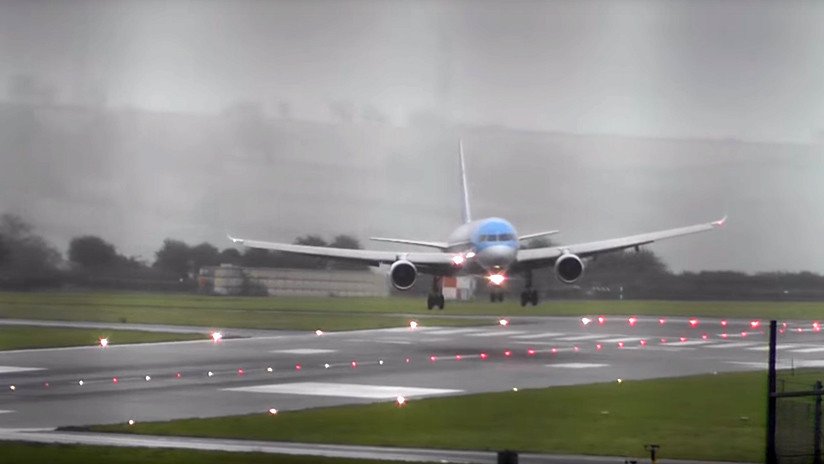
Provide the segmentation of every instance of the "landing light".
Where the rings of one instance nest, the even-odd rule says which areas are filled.
[[[474,251],[470,251],[465,254],[466,259],[470,259],[474,258],[476,254],[475,253]]]
[[[588,325],[591,321],[592,323],[592,319],[591,319],[587,317],[583,317],[582,319],[581,317],[581,321],[584,326]]]
[[[505,275],[501,274],[491,274],[488,278],[493,285],[498,286],[502,285],[506,279]]]
[[[270,408],[268,411],[270,415],[276,415],[278,412],[278,410],[274,408]]]
[[[415,321],[410,321],[409,325],[411,329],[415,330],[418,326],[418,323]]]
[[[506,319],[500,319],[499,321],[499,325],[504,326],[504,327],[509,325],[509,321]]]
[[[397,405],[399,406],[403,406],[406,402],[406,400],[404,396],[397,396],[396,401]]]
[[[464,256],[459,254],[452,257],[452,264],[455,266],[461,266],[465,263],[465,259]]]
[[[322,330],[318,329],[315,332],[316,335],[319,336],[325,335],[324,334],[324,332]]]
[[[16,386],[14,385],[10,385],[9,388],[11,391],[15,391],[16,390]]]
[[[100,346],[103,348],[107,347],[109,343],[108,338],[100,338],[99,341]]]
[[[131,419],[129,420],[128,421],[128,425],[133,426],[135,423],[136,422],[132,419]]]

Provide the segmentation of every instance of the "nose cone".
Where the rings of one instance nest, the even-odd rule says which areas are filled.
[[[478,252],[476,258],[484,269],[506,269],[514,262],[517,251],[514,247],[503,245],[493,245],[495,246],[490,246]]]

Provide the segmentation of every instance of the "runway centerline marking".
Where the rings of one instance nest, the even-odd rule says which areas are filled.
[[[9,410],[0,410],[0,414],[13,413],[17,411]]]
[[[729,342],[725,343],[707,345],[706,348],[723,349],[739,348],[750,347],[761,344],[757,342]]]
[[[776,345],[776,350],[792,350],[796,352],[805,352],[798,350],[793,350],[798,348],[809,348],[812,344],[802,344],[794,343],[782,344],[780,343]],[[747,348],[747,350],[752,351],[769,351],[769,345],[763,345]]]
[[[813,353],[820,352],[824,351],[824,347],[816,347],[812,348],[794,349],[793,349],[789,351],[796,353]]]
[[[558,364],[546,364],[545,367],[555,367],[576,369],[595,368],[608,367],[610,364],[592,363],[560,363]]]
[[[407,397],[418,397],[460,393],[464,390],[396,386],[308,382],[300,382],[298,383],[275,384],[223,389],[224,391],[279,394],[288,394],[314,396],[325,396],[372,399],[394,399],[401,395]]]
[[[630,342],[639,341],[643,339],[644,338],[638,337],[615,337],[617,338],[605,339],[600,339],[597,341],[604,343]]]
[[[524,334],[529,332],[521,331],[516,331],[504,330],[492,329],[494,330],[478,333],[473,333],[467,334],[464,336],[473,337],[481,337],[504,336],[510,336]]]
[[[563,333],[553,332],[547,332],[543,333],[524,335],[518,335],[511,337],[518,339],[529,339],[546,338],[550,338],[555,337],[560,335],[564,335]]]
[[[292,354],[303,355],[322,354],[333,353],[337,351],[332,349],[324,349],[302,348],[298,348],[296,349],[292,349],[274,350],[269,352],[275,353]]]
[[[9,366],[0,366],[0,374],[23,372],[46,370],[43,368],[25,367]]]
[[[587,335],[584,335],[564,337],[559,338],[556,340],[567,341],[576,341],[591,340],[599,338],[607,337],[612,336],[607,334],[591,334]]]

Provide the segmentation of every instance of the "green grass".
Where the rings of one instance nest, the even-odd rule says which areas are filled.
[[[407,323],[410,317],[426,318],[425,324],[451,326],[480,325],[488,322],[470,316],[568,315],[645,315],[746,317],[786,319],[824,319],[824,302],[746,302],[640,301],[583,300],[545,301],[537,307],[522,308],[513,298],[502,304],[483,302],[449,302],[447,311],[427,311],[423,298],[373,298],[217,297],[183,294],[96,292],[86,293],[29,293],[9,292],[0,294],[0,318],[22,318],[55,320],[148,323],[234,328],[248,327],[256,328],[306,330],[347,330],[401,326]],[[457,316],[471,317],[455,319],[446,316]]]
[[[305,456],[296,456],[256,453],[207,452],[186,450],[112,447],[100,446],[66,445],[50,445],[26,443],[7,442],[0,444],[0,461],[9,464],[26,463],[75,464],[168,464],[190,463],[209,464],[246,464],[267,463],[290,464],[381,464],[385,461],[377,461]]]
[[[175,435],[324,443],[490,450],[511,449],[528,452],[588,454],[644,457],[644,443],[661,444],[660,457],[667,458],[742,461],[761,461],[764,456],[766,375],[760,372],[715,375],[564,387],[411,401],[402,409],[391,403],[338,407],[281,413],[276,416],[261,414],[219,418],[125,425],[95,426],[92,430],[159,435]]]
[[[118,330],[23,326],[0,326],[0,350],[5,350],[98,345],[101,338],[108,338],[111,344],[147,343],[169,341],[175,341],[205,339],[204,334],[186,334],[155,332]]]

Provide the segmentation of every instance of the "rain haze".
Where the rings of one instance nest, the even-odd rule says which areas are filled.
[[[302,2],[174,1],[50,2],[7,1],[0,3],[0,213],[18,213],[63,252],[72,237],[93,233],[116,245],[120,252],[150,261],[165,237],[229,248],[226,232],[262,240],[288,241],[305,234],[353,234],[364,243],[371,234],[440,241],[459,223],[458,139],[464,140],[474,216],[503,215],[523,234],[557,228],[561,244],[593,240],[731,217],[724,231],[653,245],[671,270],[824,271],[824,249],[819,244],[824,221],[819,200],[824,197],[824,2],[664,2],[306,1]]]

